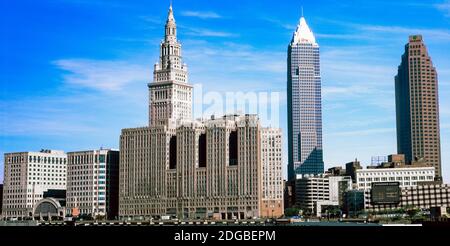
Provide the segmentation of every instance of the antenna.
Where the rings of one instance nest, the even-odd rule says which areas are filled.
[[[301,6],[301,17],[304,17],[303,10],[303,6]]]

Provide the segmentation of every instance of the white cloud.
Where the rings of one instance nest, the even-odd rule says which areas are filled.
[[[442,3],[440,4],[435,4],[434,7],[443,12],[446,17],[450,17],[450,0],[447,0]]]
[[[357,34],[330,34],[320,33],[316,33],[315,36],[319,39],[328,39],[347,40],[371,40],[375,38],[369,35]]]
[[[288,24],[283,22],[278,19],[268,18],[269,17],[265,17],[261,19],[268,22],[269,22],[283,28],[284,29],[292,31],[292,32],[295,31],[296,27],[296,25],[292,24]]]
[[[151,78],[151,68],[140,64],[136,64],[125,61],[90,60],[86,59],[61,59],[53,62],[58,68],[67,72],[63,77],[65,83],[72,86],[81,86],[81,87],[93,89],[101,91],[117,91],[123,89],[123,87],[131,83],[145,81]]]
[[[185,33],[186,35],[202,37],[232,37],[237,36],[237,34],[226,32],[220,31],[216,31],[203,28],[188,28],[188,32]]]
[[[396,26],[394,25],[390,26],[371,24],[361,24],[352,22],[326,19],[319,19],[324,22],[342,27],[346,29],[338,28],[345,32],[337,34],[333,33],[320,33],[316,35],[319,37],[329,39],[338,39],[349,40],[356,39],[376,42],[379,43],[382,41],[391,41],[406,42],[405,36],[417,34],[422,34],[426,40],[441,42],[448,42],[450,39],[450,29],[444,29],[422,28],[414,27]],[[440,7],[444,8],[445,4]]]
[[[378,32],[400,35],[407,35],[422,34],[425,39],[429,39],[445,41],[450,41],[450,30],[440,29],[430,29],[412,28],[396,26],[392,26],[370,25],[356,25],[359,29],[367,31]]]
[[[323,86],[322,89],[322,95],[324,98],[328,98],[334,96],[341,96],[345,97],[352,96],[366,96],[367,93],[371,93],[373,88],[369,86],[359,85],[355,85],[351,86]]]
[[[237,79],[243,74],[230,74],[230,72],[249,73],[253,75],[247,79],[250,80],[254,80],[261,77],[265,77],[253,72],[273,73],[275,75],[285,75],[286,68],[285,59],[286,56],[284,52],[272,52],[257,50],[251,46],[247,45],[242,45],[230,42],[218,43],[212,43],[204,42],[197,45],[194,44],[186,48],[184,53],[187,60],[189,60],[189,64],[192,68],[198,70],[197,75],[200,75],[204,73],[213,75],[218,74],[231,78]],[[273,82],[268,79],[268,81]]]
[[[203,19],[216,19],[221,18],[223,17],[214,12],[210,11],[203,12],[197,11],[182,11],[180,14],[183,16],[191,17],[195,17]]]

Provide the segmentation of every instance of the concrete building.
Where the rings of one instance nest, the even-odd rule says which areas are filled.
[[[403,187],[402,192],[401,201],[399,205],[401,207],[412,207],[424,209],[429,209],[435,207],[439,207],[444,208],[443,211],[450,207],[450,184],[422,184],[417,186],[411,187]]]
[[[158,63],[154,65],[154,72],[153,83],[148,83],[149,93],[149,126],[164,125],[176,125],[178,119],[192,119],[192,86],[188,82],[188,76],[187,65],[183,63],[181,45],[177,39],[177,31],[175,19],[173,13],[172,6],[170,6],[167,20],[165,26],[165,34],[164,39],[160,45],[160,58]]]
[[[417,186],[421,182],[432,182],[434,179],[435,173],[435,168],[431,166],[424,166],[404,165],[399,167],[385,167],[362,169],[356,171],[356,187],[360,190],[364,190],[365,194],[365,209],[374,209],[378,210],[396,207],[395,205],[373,205],[371,201],[371,188],[373,183],[386,182],[399,182],[400,188],[413,187]]]
[[[67,155],[63,151],[51,150],[42,150],[39,152],[28,152],[6,153],[4,156],[4,177],[3,204],[2,211],[3,217],[7,219],[14,218],[22,219],[26,217],[32,217],[33,213],[33,208],[37,202],[43,198],[44,193],[50,189],[57,190],[66,190]]]
[[[357,170],[356,175],[357,185],[358,189],[370,190],[373,182],[400,182],[400,187],[418,186],[417,185],[418,182],[429,181],[434,181],[434,168],[430,166],[423,166],[419,167],[409,166],[402,166],[404,167],[390,168],[373,168]]]
[[[262,183],[262,194],[261,215],[265,217],[274,217],[273,214],[279,215],[284,213],[284,198],[283,200],[284,187],[282,167],[282,133],[281,129],[269,128],[261,128],[261,142],[260,140],[261,149],[262,175],[261,173]]]
[[[150,98],[150,127],[123,129],[120,138],[120,186],[119,213],[121,217],[133,217],[137,218],[169,216],[181,218],[205,218],[228,219],[272,216],[277,217],[283,214],[283,187],[281,171],[281,133],[279,129],[262,128],[257,115],[227,115],[206,120],[191,120],[192,89],[188,82],[186,65],[182,63],[181,48],[176,37],[176,25],[171,6],[167,21],[164,41],[161,45],[160,62],[155,66],[154,81],[149,84]]]
[[[320,174],[324,172],[324,168],[322,144],[322,117],[321,94],[321,82],[320,67],[319,46],[316,41],[313,33],[308,26],[304,17],[302,16],[288,48],[287,86],[288,108],[288,180],[296,179],[296,174]]]
[[[65,208],[66,202],[66,190],[51,190],[51,189],[43,193],[43,199],[39,200],[33,207],[33,212],[32,212],[34,220],[63,220],[66,214]]]
[[[362,167],[360,163],[356,158],[355,161],[347,163],[346,164],[346,175],[350,176],[352,179],[353,183],[356,183],[356,171],[362,169]]]
[[[333,176],[345,176],[346,174],[346,170],[339,166],[335,166],[337,167],[332,167],[328,169],[326,173]]]
[[[347,176],[312,175],[298,175],[295,184],[295,193],[296,204],[302,209],[314,213],[318,216],[320,216],[321,206],[328,205],[342,206],[343,203],[344,193],[352,188],[352,184],[351,177]]]
[[[106,217],[109,219],[117,218],[118,212],[119,172],[119,151],[108,149],[101,149],[99,150],[94,150],[71,152],[67,153],[68,160],[67,171],[67,200],[66,213],[71,215],[73,210],[79,211],[80,215],[89,215],[94,218],[101,217]]]
[[[399,154],[404,154],[406,158],[406,163],[423,158],[426,162],[434,166],[436,178],[442,181],[439,115],[438,84],[437,73],[425,46],[421,35],[409,36],[409,41],[405,48],[405,52],[402,56],[402,61],[398,68],[398,73],[395,78],[396,104],[397,134],[397,146]]]

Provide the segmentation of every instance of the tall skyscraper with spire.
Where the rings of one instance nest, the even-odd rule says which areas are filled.
[[[322,145],[322,121],[321,98],[321,82],[320,69],[319,46],[302,13],[302,16],[288,48],[287,74],[288,116],[288,178],[291,180],[295,178],[296,174],[316,174],[323,173],[324,167]]]
[[[192,120],[192,86],[188,83],[187,68],[182,62],[181,46],[177,39],[177,31],[172,6],[170,6],[165,28],[164,40],[161,42],[159,62],[155,65],[153,82],[148,84],[149,90],[149,125],[145,127],[122,129],[120,140],[119,217],[124,218],[160,218],[165,215],[182,219],[242,219],[258,217],[279,217],[283,215],[283,203],[282,152],[281,129],[262,128],[257,115],[226,115],[222,117],[213,117],[208,120]]]
[[[421,35],[414,35],[409,37],[409,41],[405,47],[405,52],[402,56],[402,61],[398,68],[398,73],[395,78],[396,104],[397,134],[397,146],[399,154],[404,154],[408,163],[422,158],[428,163],[435,167],[435,174],[439,181],[442,175],[441,164],[440,138],[439,115],[438,84],[437,73],[425,46]]]
[[[177,120],[184,119],[192,119],[192,86],[188,82],[188,78],[187,65],[182,62],[181,45],[177,40],[177,29],[175,19],[173,13],[172,5],[170,5],[167,20],[165,26],[165,34],[164,39],[161,43],[160,48],[160,58],[158,63],[154,67],[154,74],[153,83],[148,83],[149,91],[149,122],[151,126],[159,125],[176,124]]]

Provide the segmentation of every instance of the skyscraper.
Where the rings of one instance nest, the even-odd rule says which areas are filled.
[[[172,6],[170,6],[167,19],[165,26],[165,34],[164,39],[160,45],[160,56],[159,63],[155,64],[154,69],[154,74],[153,83],[148,83],[149,91],[149,122],[151,126],[160,125],[175,124],[178,119],[192,119],[192,86],[188,82],[188,78],[187,65],[182,62],[181,45],[177,40],[177,29],[173,13]]]
[[[278,217],[283,215],[282,181],[282,154],[281,129],[262,128],[257,115],[226,115],[222,117],[212,117],[208,120],[192,120],[192,87],[188,84],[186,67],[181,61],[181,47],[176,38],[176,27],[171,6],[165,28],[165,37],[160,47],[161,53],[159,63],[155,65],[154,81],[148,85],[150,92],[150,114],[148,127],[122,129],[120,142],[119,216],[123,218],[136,217],[159,218],[166,215],[182,219],[191,218],[240,219],[258,217]]]
[[[296,174],[316,174],[323,173],[324,169],[322,146],[322,123],[321,100],[321,82],[320,69],[319,46],[316,41],[313,33],[308,26],[304,17],[302,16],[288,48],[288,71],[287,75],[288,83],[288,155],[288,177],[290,180],[295,179]]]
[[[397,146],[399,154],[405,154],[406,162],[409,163],[415,159],[423,158],[427,162],[435,167],[435,174],[437,178],[441,179],[441,164],[440,141],[438,89],[437,73],[429,56],[421,35],[409,36],[409,41],[405,48],[405,52],[402,56],[402,60],[395,78],[396,104],[397,136]]]

